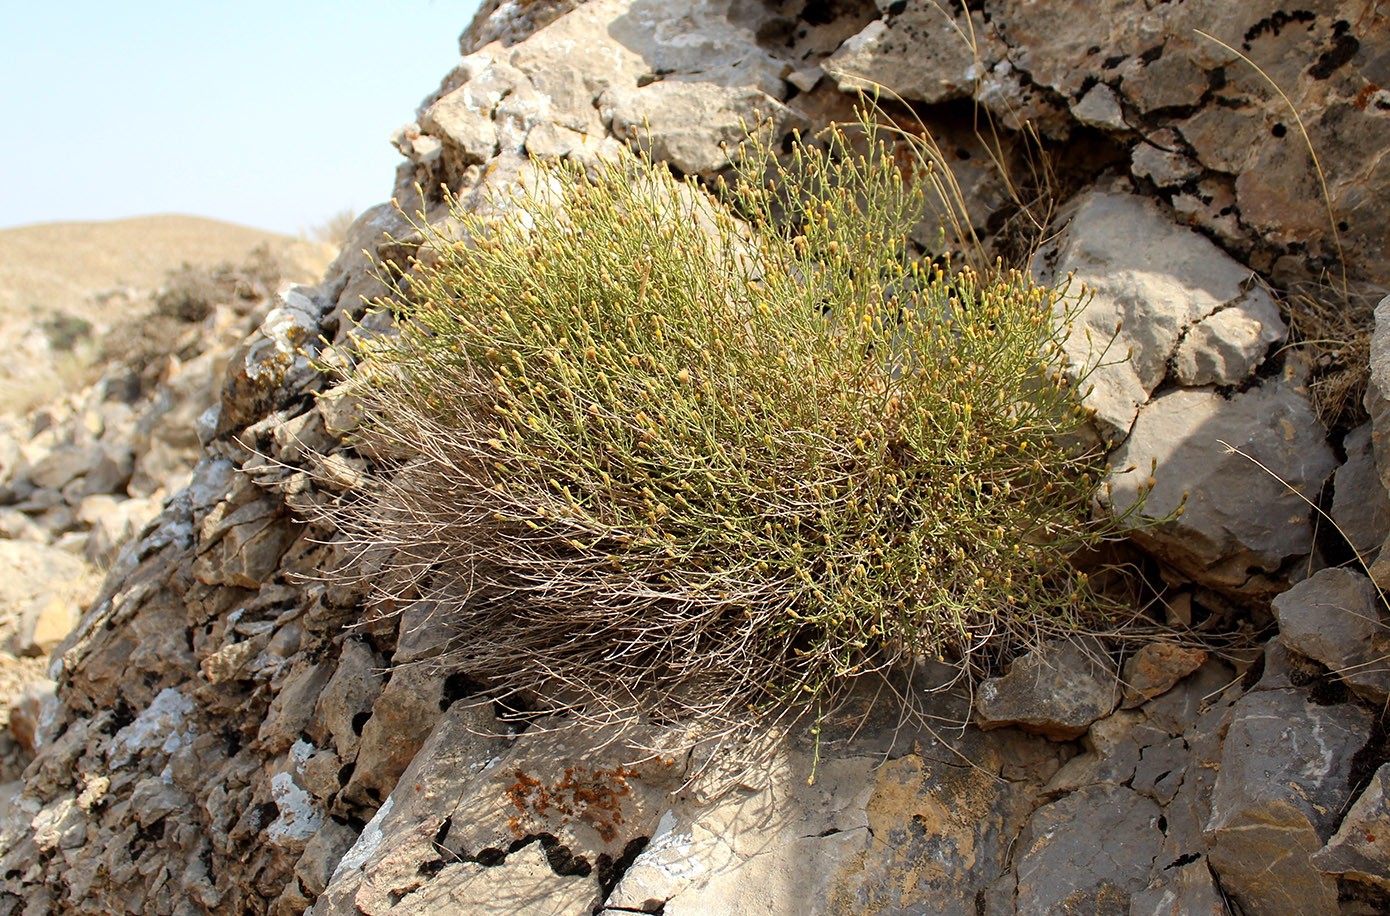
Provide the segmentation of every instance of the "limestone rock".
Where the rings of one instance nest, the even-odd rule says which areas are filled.
[[[1245,292],[1233,305],[1210,314],[1188,329],[1173,357],[1177,380],[1187,386],[1217,385],[1226,386],[1238,384],[1247,378],[1264,359],[1271,346],[1283,339],[1287,330],[1271,297],[1262,289],[1255,287]]]
[[[1131,170],[1133,174],[1152,180],[1158,186],[1167,188],[1178,187],[1201,175],[1202,168],[1187,155],[1178,133],[1169,128],[1154,133],[1134,147],[1131,156]]]
[[[1348,779],[1353,755],[1366,743],[1371,716],[1353,706],[1315,706],[1291,689],[1252,692],[1237,703],[1224,746],[1207,830],[1211,843],[1210,860],[1222,886],[1250,916],[1336,911],[1337,883],[1319,872],[1308,860],[1331,837],[1338,813],[1348,799]]]
[[[309,359],[317,352],[319,336],[318,320],[324,311],[309,288],[294,287],[284,293],[279,305],[269,312],[256,333],[239,347],[232,355],[223,389],[217,434],[222,435],[238,431],[267,413],[286,392],[301,388],[318,377]]]
[[[1368,883],[1390,891],[1390,808],[1387,804],[1386,786],[1390,779],[1390,764],[1383,764],[1344,817],[1340,827],[1324,848],[1311,857],[1312,864],[1322,873]]]
[[[1262,360],[1270,342],[1282,338],[1286,330],[1267,294],[1245,286],[1252,274],[1198,234],[1177,225],[1150,202],[1134,195],[1091,191],[1074,204],[1061,238],[1039,253],[1033,271],[1043,282],[1059,283],[1071,276],[1074,317],[1065,346],[1071,366],[1086,377],[1086,403],[1095,409],[1098,422],[1119,438],[1129,431],[1139,409],[1167,375],[1170,360],[1176,358],[1179,380],[1187,384],[1233,384],[1247,377]]]
[[[1078,912],[1128,914],[1132,897],[1147,884],[1147,866],[1157,858],[1163,839],[1157,824],[1161,812],[1154,803],[1119,785],[1098,785],[1085,788],[1037,810],[1019,838],[1016,906],[1019,913]]]
[[[654,755],[646,748],[680,739],[682,726],[642,723],[597,728],[489,702],[467,672],[433,668],[441,638],[424,597],[364,608],[364,583],[322,578],[347,559],[313,514],[398,458],[341,445],[360,421],[347,388],[313,401],[332,381],[311,362],[318,340],[391,331],[389,316],[364,314],[364,300],[386,292],[368,260],[431,256],[403,215],[386,204],[365,213],[321,287],[295,290],[230,324],[189,327],[165,356],[18,425],[0,424],[0,529],[115,560],[108,582],[57,654],[55,715],[0,833],[0,912],[144,913],[573,912],[1134,913],[1219,912],[1227,895],[1247,913],[1328,910],[1337,893],[1384,886],[1381,775],[1331,836],[1370,717],[1362,708],[1309,701],[1318,670],[1298,652],[1353,659],[1351,628],[1324,629],[1293,590],[1275,611],[1288,619],[1252,694],[1222,661],[1153,646],[1136,653],[1122,675],[1084,654],[1050,668],[1034,656],[989,685],[974,725],[941,736],[899,721],[896,709],[835,711],[814,738],[800,727],[757,738],[750,768],[730,775],[698,752]],[[490,3],[460,44],[463,58],[394,140],[406,156],[396,189],[404,209],[441,220],[439,204],[411,191],[446,184],[472,206],[530,175],[527,157],[564,157],[582,166],[642,141],[676,169],[707,179],[726,168],[739,117],[770,116],[769,140],[850,116],[855,82],[874,78],[905,94],[942,144],[984,235],[1012,237],[1010,190],[989,165],[1026,158],[1011,146],[1025,119],[1047,149],[1070,135],[1063,187],[1079,182],[1070,228],[1036,262],[1044,280],[1073,271],[1097,288],[1069,341],[1076,366],[1119,331],[1109,356],[1136,355],[1092,376],[1103,432],[1119,442],[1115,506],[1147,484],[1149,457],[1163,457],[1149,509],[1160,515],[1193,493],[1181,520],[1138,535],[1179,590],[1238,627],[1312,551],[1306,508],[1246,460],[1221,454],[1217,437],[1249,451],[1314,499],[1333,462],[1294,371],[1256,374],[1285,329],[1271,301],[1214,239],[1267,276],[1333,263],[1325,209],[1282,103],[1238,57],[1192,32],[1198,26],[1250,54],[1290,93],[1322,149],[1350,270],[1386,284],[1384,93],[1375,55],[1387,26],[1349,0],[1315,0],[1294,12],[1273,4],[988,1],[964,13],[919,0],[848,3],[619,0]],[[1339,519],[1366,486],[1364,458],[1338,472]],[[968,137],[962,106],[977,103],[1000,128],[998,145]],[[932,695],[928,713],[959,721],[970,708],[963,695]],[[200,340],[226,337],[235,348],[226,371]],[[934,252],[938,230],[931,212],[913,238]],[[1,777],[20,761],[0,735]],[[128,495],[159,513],[144,527]],[[1141,199],[1136,188],[1169,196],[1172,209]]]
[[[95,571],[80,559],[63,550],[25,541],[0,541],[0,638],[13,655],[45,655],[61,642],[96,593],[98,583]]]
[[[1383,616],[1383,602],[1377,590],[1366,576],[1352,569],[1333,568],[1322,570],[1275,598],[1273,608],[1279,622],[1281,640],[1288,647],[1323,664],[1359,694],[1378,706],[1390,699],[1390,633]]]
[[[488,866],[466,861],[445,865],[433,881],[401,898],[400,905],[405,911],[422,916],[446,916],[450,914],[509,910],[539,916],[563,916],[594,911],[601,897],[597,883],[592,877],[557,873],[540,841],[534,841],[511,853],[501,862]]]
[[[600,102],[616,136],[649,148],[655,158],[670,163],[684,175],[713,176],[732,162],[731,158],[745,135],[745,127],[768,119],[771,138],[779,138],[800,124],[798,118],[777,100],[756,89],[733,90],[715,83],[678,81],[667,79],[633,90],[608,90]]]
[[[16,742],[28,753],[34,754],[42,744],[44,723],[52,719],[57,709],[57,700],[54,690],[56,684],[47,678],[42,678],[25,686],[8,710],[9,729]]]
[[[1131,898],[1129,916],[1228,916],[1229,910],[1206,862],[1196,861],[1175,868]]]
[[[1179,389],[1157,396],[1139,415],[1129,439],[1111,456],[1116,470],[1101,497],[1116,511],[1127,511],[1150,485],[1142,515],[1156,519],[1175,512],[1188,496],[1182,515],[1172,522],[1136,531],[1133,537],[1196,582],[1227,591],[1268,595],[1287,560],[1308,554],[1312,547],[1311,507],[1303,498],[1315,499],[1335,461],[1306,395],[1288,383],[1273,380],[1228,398],[1207,389]],[[1244,452],[1244,456],[1227,451],[1223,442]]]
[[[1004,56],[1004,49],[985,24],[984,15],[972,11],[969,23],[934,3],[910,1],[881,20],[874,21],[840,46],[824,65],[835,78],[842,91],[886,86],[904,99],[933,103],[969,96],[972,86]]]
[[[1330,515],[1342,534],[1364,563],[1374,563],[1384,542],[1390,535],[1390,497],[1376,470],[1372,447],[1372,424],[1365,423],[1348,433],[1343,444],[1347,460],[1336,470],[1333,481],[1334,494]]]
[[[1374,310],[1374,326],[1370,343],[1369,376],[1364,402],[1372,424],[1372,448],[1375,464],[1383,488],[1390,488],[1390,296],[1385,296]]]
[[[1060,740],[1075,738],[1084,733],[1089,725],[1115,708],[1119,698],[1118,679],[1108,660],[1069,642],[1048,644],[1016,660],[1005,676],[984,681],[978,688],[974,720],[984,729],[1012,725]]]
[[[1071,113],[1082,124],[1119,130],[1123,130],[1127,128],[1122,107],[1116,94],[1107,84],[1098,82],[1071,106]]]

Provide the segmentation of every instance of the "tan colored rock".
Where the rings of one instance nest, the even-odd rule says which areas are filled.
[[[1144,645],[1136,653],[1125,660],[1121,677],[1124,684],[1123,708],[1132,708],[1167,692],[1183,678],[1200,668],[1207,661],[1208,653],[1204,650],[1186,647],[1170,642],[1151,642]]]
[[[0,638],[13,655],[46,655],[65,637],[93,597],[99,583],[96,572],[87,563],[65,551],[25,541],[0,541]]]

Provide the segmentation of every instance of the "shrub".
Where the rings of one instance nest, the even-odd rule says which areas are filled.
[[[40,326],[47,339],[50,349],[57,353],[72,353],[79,343],[92,337],[93,329],[91,322],[79,316],[75,316],[63,311],[56,311],[43,319]]]
[[[643,161],[609,162],[591,176],[568,164],[537,164],[533,189],[509,195],[490,217],[454,208],[459,233],[451,238],[422,226],[430,241],[407,273],[406,292],[384,303],[398,315],[398,334],[361,341],[354,375],[373,449],[399,457],[364,500],[341,511],[336,523],[363,549],[390,548],[412,587],[376,585],[381,600],[424,596],[454,635],[447,662],[495,684],[594,711],[632,708],[717,721],[752,710],[824,710],[855,676],[896,672],[925,657],[977,675],[1039,637],[1102,627],[1107,609],[1069,559],[1115,529],[1090,513],[1104,455],[1075,445],[1086,416],[1062,367],[1063,298],[1012,270],[923,265],[904,241],[922,211],[931,166],[924,140],[864,123],[862,131],[832,130],[822,145],[798,144],[784,161],[753,142],[733,185],[721,188],[725,205]]]

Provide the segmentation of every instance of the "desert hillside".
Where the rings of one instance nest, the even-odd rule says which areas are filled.
[[[328,263],[324,246],[267,231],[197,216],[169,214],[106,221],[45,223],[0,230],[0,313],[10,315],[16,308],[81,310],[94,293],[122,287],[145,289],[160,285],[167,272],[186,262],[193,266],[240,261],[257,245],[268,245],[272,253],[301,267],[306,275],[318,272]]]
[[[85,345],[145,309],[144,295],[161,287],[170,273],[185,264],[195,268],[240,264],[261,247],[286,281],[310,282],[316,279],[332,257],[330,246],[213,219],[184,215],[153,215],[111,221],[46,223],[0,230],[0,332],[12,343],[10,357],[0,369],[0,412],[13,413],[39,404],[62,383],[89,371],[97,354]]]

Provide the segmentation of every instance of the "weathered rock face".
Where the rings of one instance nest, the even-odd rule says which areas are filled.
[[[725,168],[739,121],[767,118],[773,138],[852,114],[850,87],[882,82],[913,103],[965,174],[977,228],[1007,226],[1018,214],[959,104],[972,98],[995,117],[1010,162],[1025,118],[1058,150],[1072,198],[1034,268],[1046,280],[1072,272],[1095,291],[1079,310],[1068,350],[1080,373],[1113,335],[1115,362],[1091,373],[1099,434],[1113,443],[1115,474],[1101,498],[1122,509],[1147,492],[1146,514],[1184,513],[1135,539],[1181,595],[1243,609],[1239,624],[1262,623],[1269,598],[1282,631],[1255,667],[1168,640],[1030,654],[970,695],[937,695],[930,713],[977,723],[934,733],[884,707],[836,710],[815,737],[803,729],[770,732],[744,750],[748,772],[723,772],[719,760],[638,752],[678,726],[638,722],[606,731],[512,705],[484,703],[467,672],[432,666],[441,638],[426,605],[371,606],[360,582],[324,575],[351,559],[364,576],[393,575],[389,555],[349,558],[316,518],[390,461],[345,442],[356,424],[351,392],[316,369],[319,342],[384,325],[362,302],[384,291],[363,249],[405,267],[421,240],[389,206],[367,211],[320,285],[290,291],[252,322],[227,364],[196,378],[213,397],[197,412],[188,481],[116,556],[107,581],[53,659],[59,700],[0,833],[0,912],[147,913],[943,913],[1224,913],[1227,898],[1246,912],[1373,913],[1387,884],[1383,741],[1372,733],[1387,688],[1378,677],[1381,599],[1359,573],[1318,568],[1313,510],[1256,462],[1315,502],[1345,452],[1332,507],[1385,501],[1385,342],[1378,339],[1370,437],[1331,443],[1311,408],[1297,361],[1278,351],[1287,323],[1254,271],[1276,281],[1317,271],[1334,250],[1296,127],[1275,93],[1232,52],[1191,32],[1197,25],[1258,61],[1298,104],[1323,158],[1350,268],[1367,280],[1386,281],[1383,132],[1385,20],[1368,5],[1327,0],[1287,13],[1273,5],[986,2],[966,14],[925,0],[746,3],[715,0],[592,0],[586,3],[490,3],[463,38],[463,58],[395,141],[406,157],[396,196],[439,220],[439,183],[476,206],[526,176],[528,156],[593,161],[636,139],[677,170],[708,180]],[[42,429],[4,454],[5,532],[47,540],[34,519],[80,514],[116,485],[150,496],[166,462],[102,434],[123,419],[47,423],[66,446],[39,452]],[[1385,537],[1372,512],[1356,525],[1358,545]],[[177,394],[161,416],[187,409]]]

